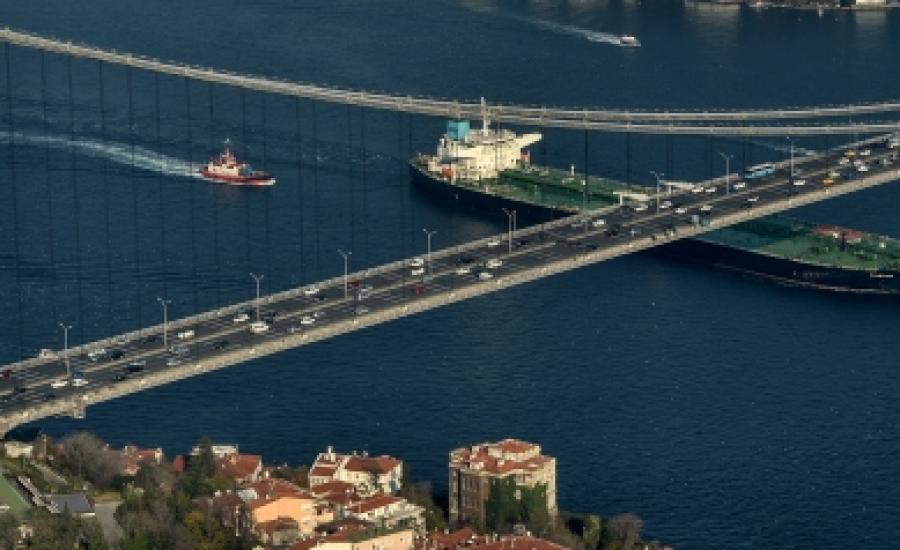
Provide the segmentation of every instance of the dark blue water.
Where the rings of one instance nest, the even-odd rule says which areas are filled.
[[[325,445],[388,452],[410,460],[415,477],[430,479],[443,490],[447,452],[457,445],[510,436],[538,441],[559,460],[559,502],[564,509],[612,514],[632,510],[644,518],[649,535],[685,548],[780,548],[895,547],[898,537],[900,418],[897,302],[786,289],[708,269],[641,256],[624,258],[92,408],[86,420],[45,423],[52,434],[89,428],[118,446],[128,441],[181,453],[203,434],[263,453],[268,461],[309,462]],[[410,190],[404,159],[432,147],[443,121],[296,101],[104,67],[83,61],[68,61],[46,56],[32,52],[11,48],[10,81],[0,72],[0,182],[0,303],[4,304],[0,362],[14,361],[43,347],[60,346],[56,320],[71,322],[76,343],[160,321],[156,296],[169,296],[175,316],[251,297],[250,271],[264,272],[269,291],[335,275],[343,268],[336,248],[352,248],[357,269],[423,251],[423,227],[438,229],[437,247],[505,229],[503,214],[479,218],[431,203]],[[900,48],[900,15],[761,12],[668,2],[472,2],[223,1],[199,8],[192,3],[103,0],[81,5],[55,0],[3,6],[1,24],[128,51],[236,70],[362,89],[539,104],[667,108],[801,105],[896,99],[900,77],[891,67]],[[695,180],[723,171],[715,153],[726,150],[742,163],[785,156],[786,139],[754,143],[686,138],[659,138],[591,135],[590,171],[646,184],[651,169]],[[900,236],[895,184],[796,212],[806,217]],[[188,175],[227,136],[236,141],[239,153],[279,175],[279,185],[262,193],[211,186]],[[582,135],[552,130],[535,156],[557,166],[584,165]],[[625,50],[604,41],[623,32],[638,35],[644,46]],[[822,147],[821,141],[801,140],[801,147]]]

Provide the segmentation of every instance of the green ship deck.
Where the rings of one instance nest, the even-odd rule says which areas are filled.
[[[817,265],[869,271],[900,269],[900,242],[891,238],[864,233],[856,230],[826,225],[818,225],[794,219],[779,217],[770,217],[740,224],[705,235],[702,239],[714,243]]]

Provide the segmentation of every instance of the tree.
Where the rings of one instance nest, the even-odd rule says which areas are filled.
[[[520,515],[520,521],[524,522],[529,530],[536,534],[545,534],[550,524],[550,516],[547,507],[546,484],[539,484],[532,488],[524,487],[519,487],[521,508]]]
[[[587,550],[596,550],[599,546],[602,529],[602,520],[598,515],[590,514],[584,518],[582,528],[582,534]]]
[[[604,550],[631,550],[640,539],[643,526],[642,520],[636,515],[632,513],[626,513],[615,516],[608,521],[604,534]]]
[[[521,506],[517,496],[517,488],[513,477],[490,480],[489,495],[485,505],[485,526],[487,530],[498,532],[507,532],[511,530],[512,525],[519,521],[521,516]]]
[[[443,530],[447,527],[447,523],[443,509],[438,506],[433,497],[430,483],[426,482],[415,483],[411,481],[409,473],[409,466],[404,461],[402,469],[400,488],[397,494],[411,503],[415,505],[422,506],[425,510],[426,530],[430,531],[435,530]]]
[[[62,467],[71,473],[89,481],[100,490],[108,488],[116,476],[120,468],[120,458],[118,453],[109,449],[105,443],[92,434],[85,432],[79,432],[63,439],[61,443],[61,451],[60,462]]]

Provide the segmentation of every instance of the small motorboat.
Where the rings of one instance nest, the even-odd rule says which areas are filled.
[[[619,45],[629,47],[637,47],[641,45],[640,41],[636,37],[632,35],[623,35],[619,37]]]

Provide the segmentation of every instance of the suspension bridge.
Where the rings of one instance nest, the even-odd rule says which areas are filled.
[[[794,187],[782,161],[778,172],[741,190],[733,190],[720,178],[702,183],[715,192],[699,195],[682,190],[672,195],[691,216],[659,209],[660,194],[650,195],[657,207],[638,213],[617,207],[583,211],[573,216],[428,252],[425,258],[409,258],[262,295],[253,300],[223,306],[175,320],[52,352],[4,366],[1,375],[15,382],[6,386],[0,411],[0,432],[50,416],[71,415],[83,418],[87,406],[446,305],[768,215],[898,180],[900,173],[890,161],[897,153],[881,146],[871,153],[871,172],[827,186]],[[767,110],[664,112],[550,108],[453,101],[344,90],[174,63],[2,29],[0,40],[10,45],[220,85],[321,102],[436,117],[485,118],[512,124],[584,131],[671,135],[782,136],[881,134],[900,130],[899,121],[838,122],[807,122],[812,120],[889,115],[900,110],[900,102]],[[834,169],[840,150],[827,150],[796,161],[810,180],[817,181]],[[13,133],[12,96],[9,92],[9,52],[7,48],[7,92],[9,135]],[[71,384],[73,371],[89,384]],[[859,143],[878,144],[886,141],[880,137]]]

